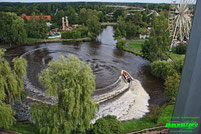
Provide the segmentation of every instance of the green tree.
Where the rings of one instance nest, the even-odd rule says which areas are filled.
[[[138,36],[139,30],[139,26],[137,26],[130,21],[126,23],[126,34],[129,36],[134,36],[134,37]]]
[[[115,29],[114,36],[114,37],[118,38],[119,36],[121,39],[121,33],[118,27]]]
[[[61,26],[62,28],[62,17],[66,16],[65,15],[64,11],[63,10],[59,10],[56,15],[52,16],[52,21],[54,24],[55,25],[60,28]]]
[[[95,116],[95,110],[97,105],[94,102],[91,97],[92,94],[95,89],[95,78],[90,67],[89,66],[72,55],[70,55],[66,58],[63,56],[59,57],[59,59],[55,61],[51,61],[46,69],[41,72],[40,76],[40,80],[43,85],[47,88],[47,93],[54,96],[58,96],[58,104],[54,104],[53,106],[47,106],[44,104],[33,104],[32,109],[32,115],[33,120],[36,124],[40,132],[51,133],[55,132],[63,134],[64,133],[72,133],[76,131],[80,131],[83,132],[91,128],[90,122]]]
[[[155,61],[152,63],[151,64],[152,71],[151,71],[153,75],[160,78],[165,79],[169,76],[171,76],[175,73],[177,73],[177,70],[176,72],[174,64],[173,62],[165,61]]]
[[[75,9],[70,6],[67,6],[65,9],[65,15],[68,16],[69,22],[70,25],[78,23],[78,17],[76,13]]]
[[[27,25],[28,37],[34,38],[38,38],[43,39],[47,37],[48,29],[47,24],[46,26],[46,21],[43,15],[41,14],[39,18],[35,18],[35,17],[34,13],[32,16],[33,16],[30,20]]]
[[[81,36],[82,38],[87,37],[89,32],[88,27],[84,26],[82,26],[77,29],[77,30],[81,32]]]
[[[26,33],[24,26],[24,20],[16,15],[15,13],[5,12],[0,12],[0,41],[1,41],[12,44],[19,44],[24,43],[24,40],[25,42],[27,36]]]
[[[90,32],[93,33],[97,34],[100,33],[101,29],[101,25],[97,16],[94,15],[92,16],[88,19],[87,19],[86,23]]]
[[[126,36],[126,24],[125,21],[123,20],[123,17],[121,16],[119,16],[117,21],[117,28],[119,31],[117,31],[118,32],[120,31],[122,37],[125,37]],[[115,33],[117,36],[119,33]],[[115,32],[116,32],[116,31]]]
[[[119,134],[122,132],[123,126],[122,128],[121,123],[120,121],[116,119],[116,116],[108,115],[108,116],[98,119],[94,125],[93,126],[92,134]]]
[[[13,117],[15,113],[12,109],[10,105],[12,102],[13,104],[15,100],[17,100],[21,101],[21,93],[22,93],[24,88],[23,85],[23,76],[25,75],[26,71],[26,60],[21,58],[15,58],[12,60],[13,64],[13,69],[11,68],[9,64],[3,57],[5,50],[0,49],[0,127],[7,128],[8,128],[13,125],[14,121],[15,123],[15,118]]]
[[[166,80],[165,81],[165,93],[169,99],[173,101],[174,103],[176,100],[176,98],[179,86],[181,76],[178,74],[176,73],[171,76],[168,76]]]
[[[126,20],[129,21],[130,21],[137,26],[142,26],[142,16],[140,12],[135,12],[135,14],[130,14],[132,15],[127,16]]]
[[[116,10],[115,11],[113,16],[115,17],[113,17],[115,22],[116,21],[118,20],[118,17],[122,16],[124,18],[126,16],[127,12],[124,8],[120,8]]]
[[[166,17],[162,15],[160,16],[155,18],[152,22],[152,24],[151,37],[146,41],[145,42],[142,47],[142,51],[145,58],[149,59],[151,61],[159,60],[163,60],[167,58],[166,52],[167,52],[169,44],[170,44],[169,31],[167,30],[168,26],[168,21]]]

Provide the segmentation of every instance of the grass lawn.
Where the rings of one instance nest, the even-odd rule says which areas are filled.
[[[141,51],[142,51],[142,44],[144,44],[145,40],[136,40],[138,41],[133,41],[129,43],[128,42],[128,46],[138,50]]]
[[[170,57],[174,60],[178,60],[184,58],[186,56],[183,54],[177,54],[172,52],[171,54],[170,52]]]
[[[124,46],[123,49],[124,50],[132,53],[135,54],[142,56],[143,56],[142,52],[135,51],[132,49],[128,48]]]
[[[172,103],[171,105],[163,106],[162,105],[162,109],[164,109],[157,122],[158,123],[153,123],[152,119],[152,115],[150,114],[145,117],[138,120],[134,120],[122,122],[122,125],[124,129],[123,132],[124,133],[130,132],[137,131],[147,128],[150,128],[156,126],[164,125],[171,120],[169,119],[171,118],[164,118],[166,117],[170,117],[172,116],[173,108],[174,110],[174,106]]]
[[[10,129],[11,131],[15,131],[23,134],[37,134],[36,127],[36,126],[31,123],[27,122],[18,122],[11,128]]]
[[[42,40],[44,39],[32,38],[27,38],[25,42],[25,44],[32,44],[36,43],[41,40]]]

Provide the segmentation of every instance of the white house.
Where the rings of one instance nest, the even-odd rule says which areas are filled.
[[[145,39],[150,37],[150,35],[148,34],[141,34],[139,35],[140,39]]]

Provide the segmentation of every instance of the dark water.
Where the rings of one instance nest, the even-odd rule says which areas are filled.
[[[67,55],[72,54],[78,57],[83,61],[88,63],[91,67],[96,77],[96,88],[100,89],[105,87],[115,82],[118,78],[122,69],[126,70],[136,79],[140,80],[141,84],[149,94],[151,98],[150,100],[150,104],[161,104],[166,100],[164,95],[163,84],[161,80],[151,76],[150,72],[149,61],[146,60],[140,57],[127,52],[116,49],[115,44],[116,42],[113,37],[113,27],[107,26],[97,38],[97,41],[76,43],[75,42],[59,43],[51,43],[43,44],[32,46],[24,46],[20,47],[10,50],[5,54],[8,59],[24,54],[25,52],[32,51],[24,56],[24,57],[28,62],[27,72],[27,76],[31,83],[36,87],[42,90],[44,90],[43,86],[39,83],[38,79],[38,75],[46,66],[50,60],[58,58],[61,55]]]

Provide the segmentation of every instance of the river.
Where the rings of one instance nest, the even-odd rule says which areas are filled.
[[[149,104],[154,105],[161,105],[167,100],[164,94],[163,83],[161,79],[156,78],[151,75],[151,70],[149,65],[149,61],[139,56],[137,56],[131,53],[125,52],[116,48],[116,42],[113,37],[114,30],[112,26],[108,26],[103,29],[102,33],[98,36],[96,41],[86,42],[70,42],[48,43],[44,43],[36,45],[30,46],[23,46],[12,49],[6,52],[6,58],[11,59],[14,57],[23,55],[24,58],[28,61],[27,72],[27,78],[31,84],[42,92],[45,90],[43,86],[40,83],[38,79],[38,75],[47,65],[50,60],[58,58],[61,55],[67,55],[72,54],[78,57],[83,61],[89,64],[92,69],[94,74],[96,77],[95,81],[97,90],[94,93],[94,95],[102,94],[111,88],[105,89],[103,87],[108,87],[118,79],[120,75],[121,70],[127,70],[135,79],[139,80],[142,86],[150,96]]]

